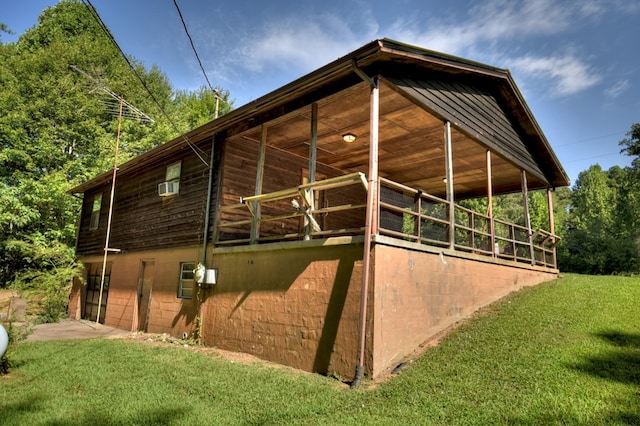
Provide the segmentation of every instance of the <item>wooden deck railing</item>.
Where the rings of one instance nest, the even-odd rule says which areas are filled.
[[[414,188],[381,178],[379,184],[378,230],[380,234],[422,244],[554,268],[556,264],[555,246],[560,239],[547,231],[538,230],[530,234],[526,227],[490,217]],[[354,173],[260,195],[242,197],[240,203],[220,207],[218,224],[216,230],[216,245],[238,245],[345,235],[356,235],[364,233],[367,181],[363,173]],[[449,215],[453,207],[453,222]],[[341,195],[331,191],[342,190]]]
[[[360,216],[364,217],[366,194],[368,184],[363,173],[354,173],[264,194],[242,197],[240,203],[220,207],[218,225],[216,231],[216,245],[232,245],[325,237],[340,235],[355,235],[364,233],[364,219],[353,219],[353,212],[360,210]],[[346,195],[336,195],[336,190],[343,190],[348,187],[355,189]],[[328,226],[321,226],[321,222],[327,223]],[[232,236],[225,239],[225,234]],[[331,220],[326,219],[331,214]]]
[[[544,230],[537,230],[530,235],[527,228],[523,226],[492,218],[456,204],[452,205],[446,200],[389,180],[380,178],[380,198],[379,232],[385,235],[430,245],[537,265],[556,268],[555,247],[560,238]],[[449,217],[449,208],[454,208],[453,224]]]

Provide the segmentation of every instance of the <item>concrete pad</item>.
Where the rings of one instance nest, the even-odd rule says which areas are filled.
[[[82,339],[117,336],[123,336],[132,334],[132,332],[111,327],[84,320],[74,320],[66,319],[56,323],[37,325],[34,330],[26,339],[27,342],[32,341],[60,340],[75,339]]]

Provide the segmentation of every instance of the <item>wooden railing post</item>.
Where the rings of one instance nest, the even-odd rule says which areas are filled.
[[[529,208],[528,195],[528,187],[526,175],[526,171],[522,169],[521,174],[521,181],[523,200],[523,204],[525,216],[525,225],[527,229],[529,245],[530,249],[530,254],[531,264],[534,265],[536,264],[535,256],[535,252],[532,235],[533,236],[531,224],[531,220]]]
[[[549,227],[551,238],[554,239],[552,248],[551,246],[553,267],[557,268],[556,250],[555,239],[556,238],[555,231],[555,224],[553,206],[552,188],[547,188],[548,213],[549,219]]]
[[[451,123],[447,120],[444,127],[445,152],[446,196],[449,212],[448,210],[449,230],[448,234],[449,242],[449,248],[453,250],[455,245],[455,214],[454,195],[453,174],[452,151],[451,128]]]
[[[311,107],[310,139],[309,150],[308,182],[309,183],[314,183],[316,179],[316,167],[317,145],[317,133],[318,111],[318,103],[313,103]],[[309,215],[311,215],[315,209],[315,199],[314,190],[312,187],[308,189],[308,206],[305,206]],[[304,230],[305,234],[303,240],[311,240],[312,225],[306,214],[304,217]]]
[[[262,189],[265,163],[266,149],[267,129],[266,125],[262,125],[261,130],[259,153],[257,165],[255,191],[255,195],[262,195]],[[260,228],[261,206],[259,201],[254,201],[252,207],[253,213],[251,221],[251,232],[250,236],[251,244],[255,244],[260,236]]]
[[[492,168],[491,153],[489,149],[486,152],[487,186],[487,215],[489,216],[489,220],[490,248],[493,257],[497,255],[495,244],[496,244],[495,231],[495,224],[493,214],[493,200],[492,177]]]

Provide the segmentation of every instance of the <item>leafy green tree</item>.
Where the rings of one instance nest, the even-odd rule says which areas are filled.
[[[36,25],[20,36],[17,42],[0,45],[0,253],[0,288],[13,283],[24,288],[51,289],[51,294],[64,287],[78,271],[73,252],[80,201],[66,193],[71,187],[113,167],[113,160],[117,123],[118,101],[96,91],[96,82],[77,71],[72,65],[84,71],[154,119],[152,124],[127,119],[122,122],[120,162],[125,161],[211,119],[215,111],[215,98],[203,89],[193,92],[174,92],[167,78],[156,65],[147,70],[135,57],[125,61],[84,5],[76,0],[64,0],[42,12]],[[218,105],[221,114],[229,111],[232,105],[227,92]],[[0,25],[0,32],[9,32],[5,25]]]
[[[623,147],[621,152],[627,155],[631,156],[635,156],[636,158],[632,160],[632,166],[636,169],[640,169],[640,124],[634,123],[631,127],[630,131],[627,133],[627,137],[620,141],[619,145]]]
[[[216,110],[218,110],[218,116],[222,116],[230,111],[232,105],[229,101],[229,92],[218,89],[219,94],[214,93],[204,85],[194,91],[177,91],[174,98],[177,110],[181,111],[180,116],[181,127],[187,130],[191,130],[215,118]]]
[[[585,171],[581,172],[572,190],[570,210],[570,216],[567,221],[565,240],[559,253],[560,266],[563,270],[593,274],[634,273],[640,271],[640,235],[638,231],[640,211],[640,204],[638,200],[639,180],[635,168],[623,168],[615,166],[605,171],[597,164]]]

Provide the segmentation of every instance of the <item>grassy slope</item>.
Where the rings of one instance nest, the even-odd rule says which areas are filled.
[[[240,365],[177,347],[163,347],[122,340],[95,340],[16,344],[11,355],[15,366],[10,377],[0,378],[0,424],[337,424],[604,424],[640,424],[640,278],[571,276],[518,293],[490,307],[461,326],[392,379],[370,390],[347,390],[325,377],[251,365]]]

